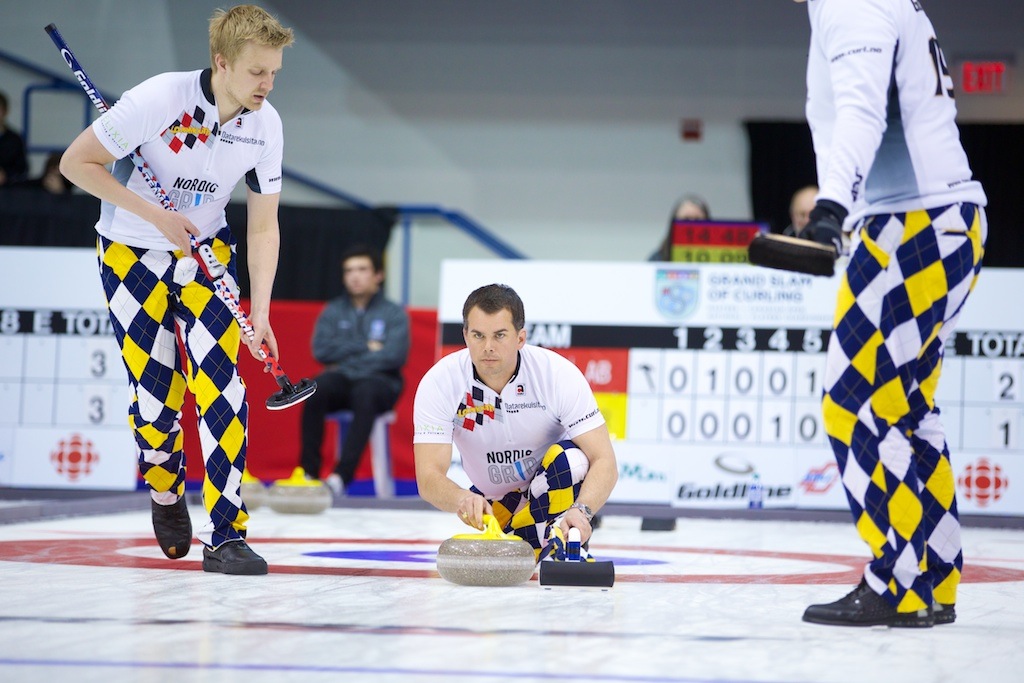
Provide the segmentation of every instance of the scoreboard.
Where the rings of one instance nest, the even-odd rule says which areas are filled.
[[[44,488],[135,489],[137,477],[134,442],[127,424],[128,384],[119,349],[111,329],[93,250],[19,247],[0,248],[0,455],[0,486],[39,487]]]
[[[502,282],[515,288],[525,303],[528,342],[549,348],[573,360],[589,380],[614,439],[621,475],[611,501],[722,508],[746,507],[746,489],[755,472],[764,486],[766,507],[846,509],[845,497],[821,419],[822,375],[839,281],[736,264],[705,264],[527,261],[446,261],[443,265],[439,314],[442,354],[463,347],[461,307],[470,290],[487,283]],[[952,454],[962,511],[983,514],[1024,514],[1024,309],[1001,306],[1001,293],[1024,287],[1024,273],[1011,270],[985,269],[948,346],[937,399]]]

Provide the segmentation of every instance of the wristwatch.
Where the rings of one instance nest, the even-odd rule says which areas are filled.
[[[574,508],[580,510],[584,514],[588,521],[588,522],[592,520],[594,516],[594,512],[592,511],[590,507],[583,503],[575,502],[569,506],[569,510]]]

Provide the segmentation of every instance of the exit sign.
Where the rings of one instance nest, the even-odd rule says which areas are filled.
[[[1002,94],[1007,90],[1008,68],[1006,61],[964,61],[962,65],[961,82],[963,92],[970,94]]]

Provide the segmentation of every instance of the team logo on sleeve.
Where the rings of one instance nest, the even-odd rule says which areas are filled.
[[[467,393],[457,412],[457,416],[462,419],[462,427],[467,430],[472,431],[478,426],[483,426],[485,417],[492,419],[496,419],[496,411],[500,416],[501,404],[501,397],[495,396],[493,404],[485,402],[483,390],[474,386],[471,391]]]
[[[196,106],[192,114],[185,112],[161,134],[161,138],[176,155],[184,147],[193,148],[197,141],[211,148],[218,131],[219,125],[215,120],[212,129],[204,125],[206,114],[203,108]]]

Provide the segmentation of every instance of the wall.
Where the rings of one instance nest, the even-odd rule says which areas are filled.
[[[801,119],[804,93],[803,68],[808,33],[805,7],[782,0],[644,0],[480,2],[473,0],[390,0],[386,2],[294,0],[264,4],[299,31],[296,45],[289,49],[272,99],[287,125],[286,165],[375,203],[429,203],[462,210],[533,258],[641,260],[660,240],[672,202],[684,191],[705,194],[717,218],[750,218],[744,118]],[[42,0],[1,10],[0,48],[63,73],[66,69],[41,28],[55,21],[100,88],[116,94],[156,71],[202,68],[207,62],[206,21],[217,3],[209,0],[66,2]],[[1013,0],[977,0],[971,3],[928,3],[952,68],[967,56],[1004,56],[1021,64],[1024,4]],[[411,305],[436,305],[438,263],[444,256],[479,257],[480,248],[434,223],[416,227]],[[1020,121],[1024,92],[1012,79],[1007,96],[958,100],[964,121]],[[49,141],[73,136],[81,126],[81,106],[57,100],[37,112]],[[16,97],[31,79],[22,72],[0,65],[0,87]],[[680,118],[702,119],[703,141],[683,144],[679,136]],[[290,183],[283,198],[288,203],[324,202],[323,198]],[[389,260],[399,263],[401,243],[397,240]],[[12,121],[20,122],[21,104],[14,102]]]
[[[302,410],[301,406],[275,411],[266,409],[265,399],[279,390],[272,376],[263,372],[260,364],[248,357],[244,351],[238,367],[247,385],[250,415],[247,467],[252,474],[266,483],[289,476],[299,463],[299,438]],[[434,309],[410,309],[411,350],[403,371],[405,387],[395,407],[396,421],[389,429],[391,474],[397,483],[397,492],[401,495],[415,493],[412,436],[412,417],[415,392],[421,378],[434,363],[437,346],[437,317]],[[275,310],[275,328],[281,331],[277,338],[281,346],[290,350],[282,363],[292,383],[316,375],[323,369],[311,356],[308,341],[323,305],[308,302],[279,302]],[[328,422],[322,447],[323,477],[333,468],[338,447],[336,426]],[[373,476],[368,449],[356,473],[356,493],[369,492],[368,480]],[[200,453],[199,440],[191,417],[183,419],[186,453]],[[202,467],[194,464],[188,471],[190,485],[198,485],[203,479]],[[194,415],[192,397],[188,393],[183,411],[184,416]]]

